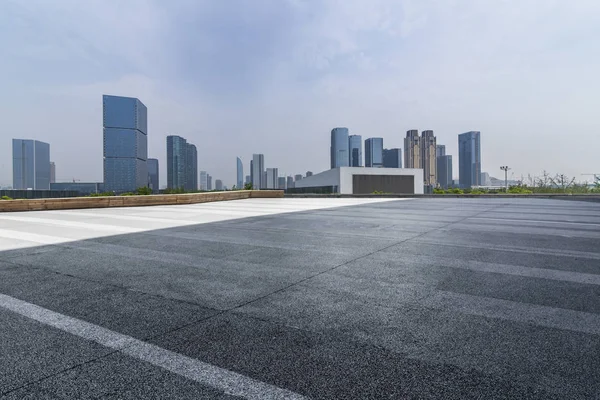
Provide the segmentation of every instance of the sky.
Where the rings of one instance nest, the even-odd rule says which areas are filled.
[[[265,153],[265,167],[278,167],[280,175],[323,171],[329,167],[330,130],[340,125],[363,137],[384,137],[384,148],[402,147],[407,129],[432,130],[454,158],[454,176],[458,175],[457,134],[472,130],[481,131],[482,170],[501,178],[500,165],[508,165],[515,178],[540,175],[544,170],[583,179],[582,173],[600,173],[600,2],[596,0],[255,0],[1,0],[0,5],[0,184],[12,184],[11,138],[27,138],[49,142],[58,180],[102,181],[102,94],[137,97],[148,107],[148,156],[160,159],[161,184],[166,182],[166,135],[181,135],[198,147],[199,167],[230,186],[235,183],[236,157],[242,158],[247,175],[252,153]]]

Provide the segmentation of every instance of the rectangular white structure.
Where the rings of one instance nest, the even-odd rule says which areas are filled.
[[[369,194],[375,192],[380,192],[398,194],[423,194],[424,190],[423,169],[401,168],[373,168],[351,167],[342,167],[333,169],[308,177],[296,182],[295,188],[303,188],[307,189],[306,193],[310,193],[310,189],[330,189],[332,192],[342,194]]]

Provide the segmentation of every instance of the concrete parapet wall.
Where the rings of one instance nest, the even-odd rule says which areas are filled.
[[[283,191],[275,190],[256,191],[246,190],[239,191],[213,192],[182,194],[172,194],[140,196],[118,196],[96,197],[87,197],[13,200],[0,200],[0,212],[54,210],[96,208],[121,207],[132,207],[162,205],[193,204],[209,202],[245,199],[252,198],[283,198]]]

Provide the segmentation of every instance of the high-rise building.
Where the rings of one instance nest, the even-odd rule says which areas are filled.
[[[224,190],[223,189],[223,184],[222,180],[218,179],[216,180],[215,181],[215,190],[220,191]]]
[[[103,134],[104,138],[103,157],[104,191],[125,192],[131,191],[148,185],[147,159],[147,108],[139,99],[117,96],[103,95]]]
[[[207,190],[209,191],[213,190],[212,180],[212,176],[209,174],[207,174]]]
[[[302,179],[303,178],[302,174],[296,174],[294,178],[295,178],[295,181],[298,181]]]
[[[292,176],[288,176],[286,179],[286,186],[288,189],[296,187],[295,186],[294,180]]]
[[[181,188],[185,188],[186,174],[187,140],[181,137],[174,135],[170,135],[166,137],[167,143],[167,187],[170,189]]]
[[[266,171],[266,188],[269,189],[277,189],[278,187],[278,168],[267,168]]]
[[[200,171],[200,190],[205,191],[209,190],[208,189],[208,175],[206,171]]]
[[[238,156],[236,159],[237,166],[236,170],[237,174],[237,180],[236,187],[239,189],[243,188],[244,184],[243,164],[241,159]]]
[[[419,135],[418,130],[410,130],[406,132],[406,137],[404,140],[404,168],[421,168],[421,160],[420,156],[421,152],[421,139]]]
[[[51,172],[50,159],[50,144],[36,140],[18,139],[12,139],[13,165],[13,189],[25,189],[46,190],[50,189]]]
[[[286,178],[284,177],[278,177],[278,189],[283,190],[287,189],[286,188]]]
[[[185,189],[189,191],[194,191],[198,190],[198,184],[197,153],[197,149],[195,145],[188,143],[186,145],[185,172]]]
[[[402,160],[402,154],[401,149],[397,148],[391,149],[383,149],[383,168],[402,168],[403,163]]]
[[[252,183],[251,182],[251,177],[250,175],[246,175],[245,178],[244,185]]]
[[[362,137],[359,135],[349,135],[349,166],[354,167],[363,167],[362,141]]]
[[[481,186],[492,186],[492,182],[489,173],[485,172],[482,172],[480,182]]]
[[[462,188],[468,188],[481,185],[481,156],[480,133],[479,131],[471,131],[458,135],[459,155],[459,183]]]
[[[311,171],[307,171],[306,173],[306,177],[309,177],[313,175],[313,172]]]
[[[424,171],[424,185],[437,186],[437,149],[436,138],[432,130],[426,130],[422,132],[421,139],[421,167]]]
[[[167,187],[172,189],[175,188],[182,188],[188,191],[193,191],[198,190],[198,168],[197,149],[195,145],[188,143],[186,139],[182,137],[170,134],[167,138]]]
[[[264,171],[265,173],[264,166],[264,154],[253,154],[251,173],[252,171],[252,184],[254,189],[261,189],[265,188],[266,183],[263,179]]]
[[[439,186],[444,189],[447,189],[453,186],[453,178],[452,155],[442,155],[437,157],[437,177]]]
[[[56,169],[55,162],[50,162],[50,183],[56,183]]]
[[[149,188],[154,192],[159,192],[159,166],[158,159],[148,158],[147,163]]]
[[[438,157],[446,155],[446,146],[444,145],[437,145],[436,148],[436,153],[437,157]]]
[[[349,138],[348,129],[343,127],[338,127],[331,130],[331,145],[330,150],[331,164],[331,168],[348,167],[350,158],[349,153]]]
[[[365,140],[365,167],[379,168],[383,167],[383,138],[370,138]]]

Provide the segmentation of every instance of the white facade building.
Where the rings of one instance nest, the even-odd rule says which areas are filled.
[[[320,190],[329,190],[333,193],[346,194],[370,194],[374,192],[378,192],[398,194],[424,194],[423,169],[399,168],[375,168],[343,167],[329,170],[303,179],[295,183],[295,188],[301,188],[306,189],[305,193],[316,192]]]

